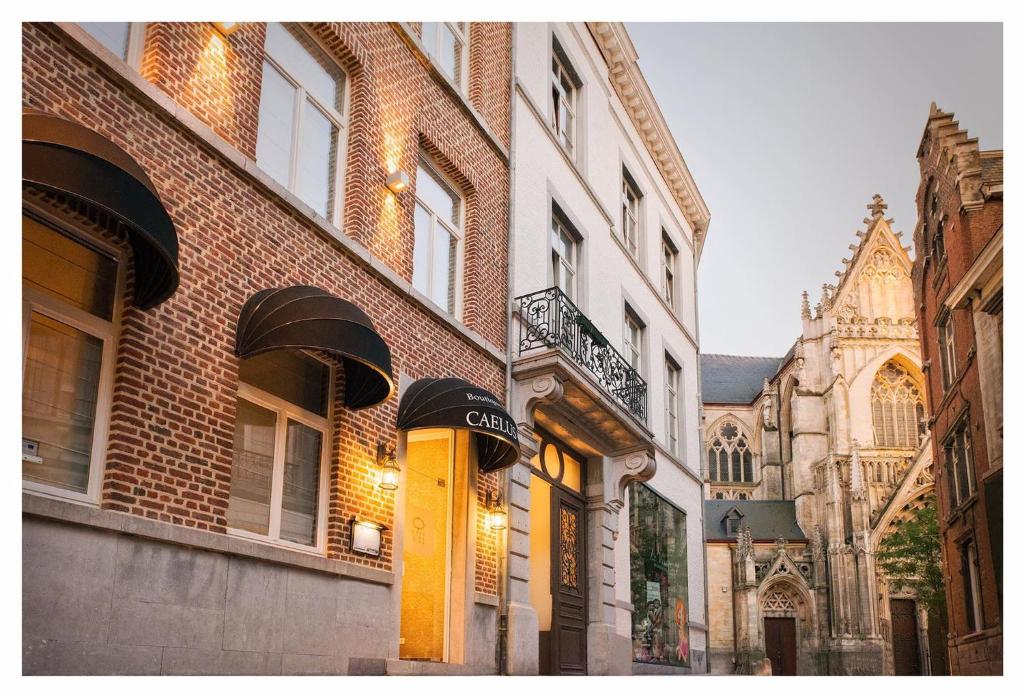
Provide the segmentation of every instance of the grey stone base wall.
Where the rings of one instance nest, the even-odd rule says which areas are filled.
[[[347,674],[351,657],[388,657],[398,640],[392,627],[391,588],[387,585],[240,556],[157,541],[108,530],[25,515],[23,519],[23,674]]]

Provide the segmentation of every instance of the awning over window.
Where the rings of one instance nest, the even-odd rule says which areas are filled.
[[[396,423],[399,429],[408,430],[426,428],[455,428],[472,430],[476,435],[479,468],[486,473],[513,465],[520,457],[517,425],[499,400],[490,392],[459,378],[424,378],[413,383],[401,396]]]
[[[113,219],[127,231],[134,258],[135,305],[143,309],[154,307],[173,295],[179,284],[177,234],[170,217],[158,197],[156,189],[140,165],[122,149],[101,135],[81,125],[34,110],[24,110],[23,115],[23,184],[66,196]]]
[[[268,351],[285,348],[319,350],[336,356],[343,362],[345,373],[345,406],[356,409],[375,406],[390,398],[394,391],[390,350],[367,315],[355,305],[314,286],[293,286],[287,288],[262,290],[253,295],[242,308],[236,330],[236,355],[245,358]]]

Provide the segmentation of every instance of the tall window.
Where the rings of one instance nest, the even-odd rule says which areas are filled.
[[[440,66],[443,72],[461,89],[465,89],[465,63],[468,29],[468,22],[423,22],[422,27],[421,39],[426,50]]]
[[[670,307],[676,310],[676,280],[675,282],[676,270],[677,250],[665,232],[663,230],[662,239],[662,291],[663,297]]]
[[[308,35],[292,24],[268,23],[260,100],[256,163],[265,171],[293,192],[322,216],[337,223],[342,179],[341,149],[345,139],[344,102],[345,74]]]
[[[690,666],[688,623],[689,608],[686,529],[686,514],[642,484],[633,482],[629,487],[630,575],[631,602],[633,607],[632,626],[633,661],[678,666]]]
[[[939,265],[945,260],[944,233],[944,219],[942,215],[936,182],[931,179],[926,190],[925,201],[925,229],[927,244],[935,264]]]
[[[727,482],[753,482],[753,458],[747,436],[735,422],[723,421],[712,435],[708,447],[708,458],[709,476],[712,481]]]
[[[118,287],[118,266],[115,258],[23,215],[23,327],[22,476],[26,487],[80,499],[95,498],[102,469],[110,385],[108,374],[113,360]]]
[[[422,159],[417,169],[416,192],[413,286],[450,314],[457,314],[462,238],[463,202],[461,195],[428,163]]]
[[[638,188],[629,173],[624,168],[622,180],[622,204],[621,221],[623,242],[630,255],[636,260],[639,256],[640,218],[640,207],[641,195]]]
[[[923,397],[918,383],[898,361],[888,361],[877,373],[871,388],[872,416],[875,445],[884,448],[914,448],[919,444],[925,430]]]
[[[576,143],[577,104],[578,86],[567,60],[555,41],[555,49],[552,54],[551,92],[552,96],[551,110],[552,126],[559,142],[571,157],[575,155]]]
[[[332,370],[326,364],[303,352],[279,349],[240,362],[233,463],[227,518],[228,527],[239,534],[321,549],[327,468],[328,419]]]
[[[953,507],[958,506],[968,499],[976,490],[976,486],[972,460],[971,443],[969,428],[969,420],[963,419],[945,443],[944,450],[946,465],[946,471],[950,501]]]
[[[680,422],[679,417],[680,385],[681,369],[666,353],[665,360],[665,409],[667,441],[670,453],[675,456],[679,455]]]
[[[642,350],[644,325],[628,305],[624,309],[624,344],[623,348],[625,357],[628,363],[640,374],[642,367]]]
[[[145,23],[137,22],[83,22],[78,25],[113,53],[133,67],[138,68],[141,62],[145,31]]]
[[[972,541],[967,541],[960,546],[961,570],[964,598],[965,618],[968,632],[976,632],[981,630],[981,602],[979,573],[975,547]]]
[[[937,326],[937,335],[939,346],[939,357],[943,388],[948,388],[956,378],[956,364],[954,330],[952,311],[947,311],[940,319]]]
[[[551,253],[554,284],[572,300],[576,299],[577,270],[578,260],[578,243],[573,235],[557,215],[552,215],[551,241],[552,249]]]

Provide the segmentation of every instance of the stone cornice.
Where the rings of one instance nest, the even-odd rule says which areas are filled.
[[[622,104],[693,231],[699,260],[710,219],[710,212],[700,193],[663,115],[638,65],[638,56],[623,24],[618,22],[587,22],[588,26],[608,66],[610,80]]]

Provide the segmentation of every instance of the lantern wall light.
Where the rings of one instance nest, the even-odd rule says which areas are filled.
[[[377,448],[377,463],[380,470],[380,477],[378,485],[382,490],[390,491],[397,490],[399,485],[399,476],[400,470],[395,452],[394,446],[388,446],[383,442],[379,442]]]
[[[507,512],[503,506],[500,492],[489,490],[486,495],[486,510],[487,508],[486,522],[489,529],[494,531],[498,531],[506,529],[508,524],[508,517]]]

